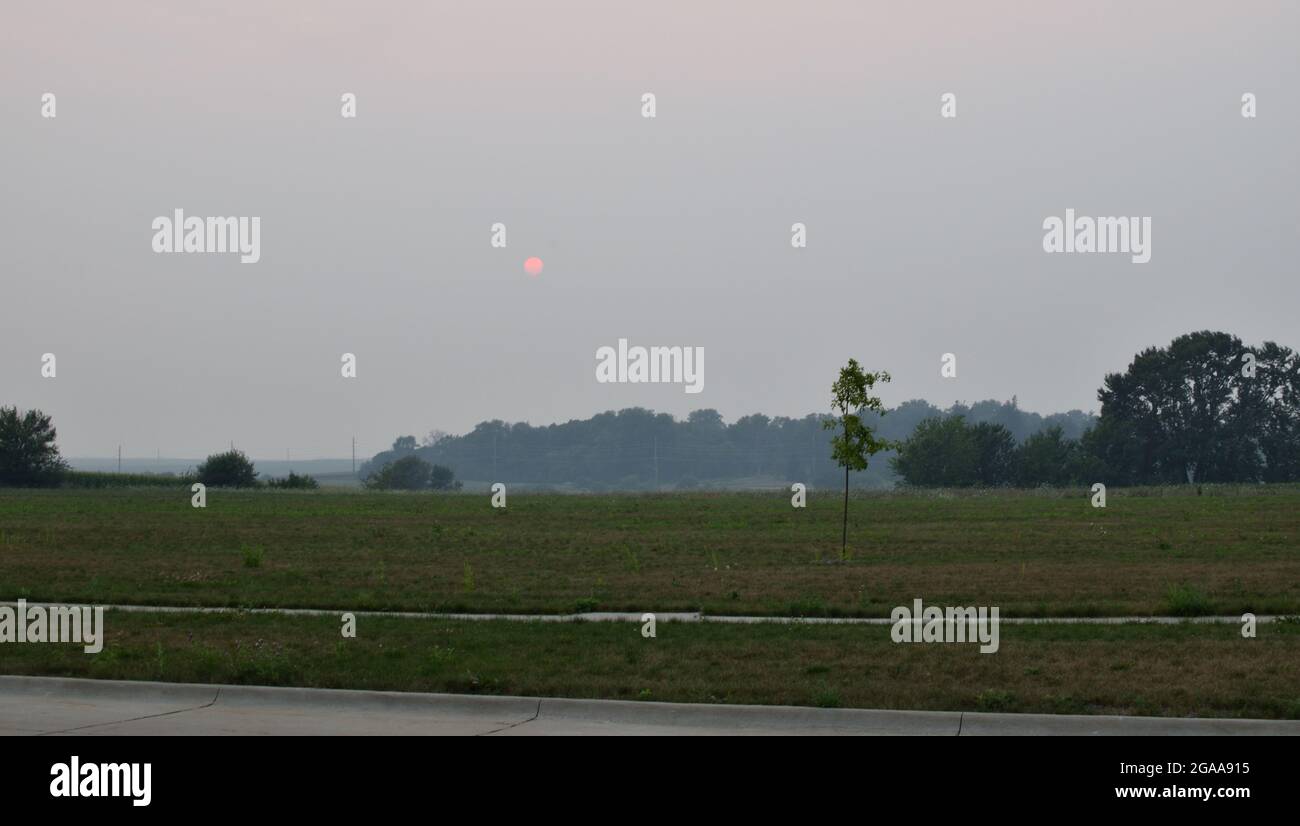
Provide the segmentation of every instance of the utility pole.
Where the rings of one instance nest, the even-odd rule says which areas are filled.
[[[355,477],[356,471],[356,442],[355,437],[352,437],[352,472]]]
[[[660,487],[659,478],[659,467],[657,451],[657,436],[653,440],[654,472],[655,490],[658,491]]]
[[[810,462],[808,474],[810,481],[815,469],[817,458],[817,432],[815,428],[811,433],[810,456]]]
[[[117,464],[117,473],[121,474],[121,447],[120,443],[118,447]]]

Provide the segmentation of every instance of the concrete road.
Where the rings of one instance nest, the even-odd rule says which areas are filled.
[[[639,624],[644,613],[653,613],[658,622],[745,624],[864,625],[892,625],[896,621],[890,618],[711,615],[695,612],[589,612],[566,614],[451,613],[397,611],[369,611],[341,609],[261,608],[136,605],[102,605],[108,611],[130,613],[268,614],[286,616],[339,616],[348,612],[357,617],[423,619],[457,621],[576,622],[622,622]],[[999,617],[1002,624],[1215,624],[1242,624],[1242,617],[1233,615],[1192,617],[1160,616],[1080,617]],[[1260,614],[1254,618],[1259,625],[1279,621],[1279,616]],[[26,607],[53,608],[63,604],[26,601]],[[0,601],[0,606],[18,608],[16,601]]]
[[[139,682],[0,676],[0,735],[362,735],[719,735],[726,734],[813,735],[1105,735],[1300,734],[1300,721],[1141,718],[799,708],[479,696]]]

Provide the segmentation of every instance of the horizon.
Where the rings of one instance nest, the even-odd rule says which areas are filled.
[[[257,462],[290,464],[297,462],[352,461],[351,455],[289,457],[265,455],[261,456],[245,452],[249,459]],[[544,428],[591,420],[597,416],[637,409],[633,407],[600,411],[583,418],[573,418],[565,421],[536,424],[526,421],[510,421],[503,419],[482,419],[474,426],[499,420],[510,426],[525,425],[536,428]],[[120,459],[142,462],[151,461],[171,462],[201,461],[212,454],[185,456],[181,455],[133,454],[123,452]],[[1010,399],[958,400],[943,408],[926,399],[907,399],[898,405],[922,401],[946,413],[955,405],[973,405],[983,403],[1011,404],[1018,401],[1015,395]],[[386,447],[365,455],[364,461],[369,461],[380,454],[392,450],[392,440],[408,435],[416,437],[419,447],[427,447],[422,441],[431,429],[418,432],[407,432],[394,435]],[[1075,408],[1063,411],[1047,411],[1031,410],[1016,403],[1016,409],[1028,414],[1044,417],[1059,414],[1081,413],[1094,418],[1098,411]],[[115,462],[118,458],[116,453],[106,455],[88,454],[63,454],[66,460]],[[740,419],[752,415],[769,415],[757,410],[734,418],[722,417],[724,424],[733,424]],[[801,419],[811,415],[830,416],[834,414],[811,411],[805,414],[785,418]],[[460,433],[445,433],[448,437],[459,438],[472,433],[474,427]],[[667,413],[651,408],[639,408],[658,416]],[[674,422],[685,422],[688,416],[673,416]],[[356,459],[359,468],[363,461],[362,453],[358,452]],[[236,442],[234,448],[243,452]],[[713,408],[703,407],[696,410],[705,410]],[[897,409],[896,405],[887,410]],[[782,417],[768,416],[773,419]]]

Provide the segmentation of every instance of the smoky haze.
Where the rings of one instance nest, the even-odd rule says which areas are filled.
[[[548,424],[636,405],[683,417],[694,408],[798,417],[829,408],[829,386],[848,357],[894,374],[884,401],[1008,399],[1041,412],[1096,409],[1095,389],[1139,350],[1203,328],[1297,346],[1296,215],[1300,6],[1272,2],[916,3],[737,4],[693,1],[636,6],[604,3],[343,3],[23,4],[7,9],[0,33],[0,241],[5,253],[0,304],[0,402],[52,413],[64,455],[202,456],[233,443],[254,456],[335,457],[380,452],[400,433],[465,432],[485,418]],[[1152,217],[1152,261],[1135,266],[1126,255],[1045,255],[1042,220],[1070,208],[1082,215]],[[237,255],[154,254],[150,222],[179,208],[194,216],[261,216],[261,261],[240,265]],[[705,387],[597,383],[595,351],[625,338],[634,344],[704,347]],[[942,93],[957,94],[958,118],[939,117]],[[792,223],[808,225],[807,249],[790,247]],[[341,354],[356,353],[358,378],[340,377]],[[356,93],[358,117],[340,118],[342,93]],[[1257,95],[1259,117],[1240,117],[1242,93]],[[40,377],[42,353],[57,355],[58,378]],[[494,222],[508,226],[508,248],[489,246]],[[42,93],[57,94],[57,118],[40,117]],[[957,355],[957,379],[940,377],[942,354]],[[657,95],[657,118],[641,117],[642,93]],[[522,269],[530,255],[546,262],[536,279]]]

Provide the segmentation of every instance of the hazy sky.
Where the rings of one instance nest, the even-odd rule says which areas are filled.
[[[1092,409],[1103,373],[1123,369],[1137,350],[1204,327],[1300,347],[1296,190],[1300,179],[1300,7],[1290,2],[732,2],[221,2],[9,3],[0,29],[0,402],[53,413],[64,455],[201,456],[234,442],[254,456],[345,457],[355,433],[361,455],[385,448],[398,433],[461,432],[488,417],[544,424],[638,404],[677,415],[712,406],[730,420],[754,411],[787,416],[829,409],[829,386],[848,357],[894,374],[885,401],[1011,398],[1032,410]],[[688,396],[680,385],[597,384],[595,350],[618,342],[705,347],[705,392]],[[1045,254],[1042,222],[1071,208],[1087,216],[1151,216],[1152,261],[1137,266],[1125,255]],[[194,216],[260,216],[262,257],[153,253],[151,221],[179,208]],[[492,223],[508,225],[508,248],[489,246]],[[808,248],[791,248],[791,223],[807,224]],[[357,354],[358,379],[340,377],[343,352]],[[958,378],[940,378],[940,356],[957,355]],[[940,118],[942,93],[957,94],[957,118]],[[340,117],[342,93],[358,95],[358,117]],[[40,377],[42,353],[57,355],[57,379]],[[1257,95],[1258,118],[1241,118],[1242,93]],[[657,95],[657,118],[641,117],[642,93]],[[44,92],[57,95],[57,118],[40,116]],[[522,271],[529,255],[546,261],[538,279]]]

